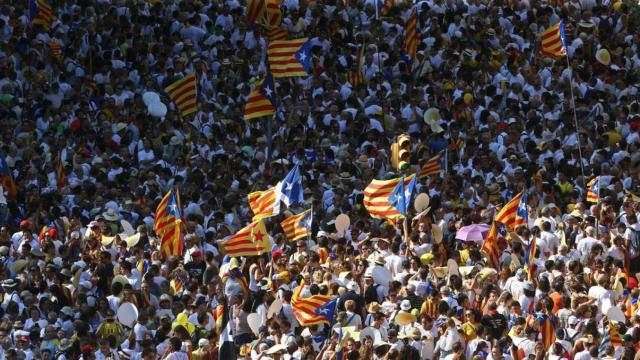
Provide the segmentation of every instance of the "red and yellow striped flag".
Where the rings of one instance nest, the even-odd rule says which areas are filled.
[[[65,187],[66,183],[66,177],[64,171],[64,169],[61,157],[61,152],[58,152],[55,162],[56,171],[57,187],[58,191],[62,190]]]
[[[279,210],[276,206],[276,199],[277,201],[276,191],[277,187],[273,187],[269,189],[264,191],[259,191],[253,192],[248,195],[248,202],[251,209],[254,214],[252,221],[256,221],[274,216],[278,214]]]
[[[307,76],[311,68],[311,58],[310,47],[308,43],[308,38],[301,38],[299,39],[274,41],[269,44],[267,50],[269,66],[274,78],[302,76]]]
[[[310,229],[311,221],[310,217],[311,213],[311,210],[307,210],[299,214],[291,216],[282,221],[281,225],[289,242],[307,237],[310,233]]]
[[[302,326],[306,326],[320,324],[328,324],[329,320],[324,316],[315,314],[315,311],[331,300],[331,297],[326,295],[315,295],[305,298],[300,298],[300,294],[304,286],[304,280],[303,282],[297,287],[292,296],[291,303],[294,315],[300,324]]]
[[[520,192],[503,207],[500,209],[499,213],[495,216],[494,220],[503,224],[509,231],[513,230],[516,226],[524,224],[525,219],[517,217],[517,212],[520,201],[523,195],[523,192]]]
[[[30,15],[32,19],[32,24],[37,25],[41,25],[48,29],[53,21],[56,20],[52,7],[44,0],[30,0],[29,4],[30,10]]]
[[[426,162],[424,163],[417,177],[422,178],[431,175],[440,173],[440,172],[444,171],[444,161],[446,161],[444,155],[446,151],[442,150],[435,156],[431,158]]]
[[[157,207],[154,222],[154,231],[161,241],[161,254],[163,257],[172,256],[181,256],[183,252],[183,226],[184,226],[180,212],[179,205],[179,196],[177,191],[170,190],[163,198]]]
[[[266,0],[266,12],[264,16],[264,24],[268,26],[273,28],[278,27],[282,24],[283,16],[284,15],[281,7],[282,3],[282,0]]]
[[[266,77],[257,83],[249,97],[245,106],[244,119],[248,120],[264,116],[269,116],[274,114],[276,109],[276,93],[274,83],[271,74],[267,73]]]
[[[419,38],[416,27],[417,27],[417,13],[414,8],[406,24],[405,35],[405,41],[404,46],[406,52],[411,59],[416,59],[417,55],[417,50]]]
[[[397,185],[403,178],[396,178],[389,180],[378,180],[374,179],[365,189],[363,202],[364,206],[368,211],[371,217],[376,218],[394,220],[402,217],[402,214],[390,203],[389,198]],[[415,175],[412,175],[405,178],[405,188],[409,185]]]
[[[587,202],[597,203],[599,199],[600,187],[600,176],[596,176],[596,177],[590,180],[587,184],[588,188],[587,193]]]
[[[248,22],[257,22],[262,19],[265,15],[266,9],[266,0],[247,0],[246,15]]]
[[[63,46],[53,40],[49,40],[47,43],[49,47],[51,56],[54,58],[59,58],[61,53],[62,47]]]
[[[567,54],[565,43],[564,27],[561,21],[556,24],[550,27],[541,33],[540,32],[541,48],[541,53],[545,56],[555,59],[568,55]]]
[[[540,316],[539,320],[540,328],[540,332],[542,340],[545,350],[548,350],[555,341],[555,336],[557,324],[557,319],[555,316],[548,314]]]
[[[288,38],[288,34],[289,34],[287,29],[280,27],[266,27],[267,33],[267,38],[269,42],[271,42],[279,40],[285,40]]]
[[[496,221],[493,221],[483,245],[482,250],[487,256],[489,266],[495,269],[498,269],[498,263],[499,259],[500,251],[498,244],[497,235],[498,235]]]
[[[197,111],[197,85],[195,72],[192,72],[183,78],[176,81],[164,89],[178,109],[183,117],[193,113]]]
[[[364,75],[362,69],[362,65],[364,58],[364,53],[366,46],[364,42],[358,52],[355,63],[353,69],[346,73],[346,80],[354,87],[358,86],[364,82]]]
[[[248,225],[226,240],[221,246],[229,257],[248,256],[257,256],[267,252],[271,251],[271,247],[265,225],[263,221],[259,220]]]

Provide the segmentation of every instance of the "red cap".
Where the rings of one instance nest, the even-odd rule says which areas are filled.
[[[58,234],[57,229],[53,228],[48,231],[48,234],[50,238],[56,238]]]
[[[628,283],[627,287],[630,289],[632,289],[638,287],[638,281],[635,277],[629,276],[628,279]]]
[[[281,249],[278,249],[278,250],[272,252],[272,257],[276,262],[284,253],[285,252]]]
[[[29,220],[25,219],[26,220],[22,220],[19,225],[21,229],[27,229],[31,227],[31,224]]]

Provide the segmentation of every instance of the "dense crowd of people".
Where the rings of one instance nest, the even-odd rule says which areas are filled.
[[[313,64],[309,76],[276,79],[277,109],[268,139],[266,118],[244,121],[243,108],[253,87],[267,72],[268,29],[246,20],[247,4],[238,1],[50,0],[54,19],[48,24],[32,24],[34,7],[42,9],[42,2],[6,2],[0,5],[0,99],[3,190],[0,194],[0,279],[1,283],[0,360],[211,359],[218,357],[224,315],[227,311],[238,359],[467,359],[640,359],[639,273],[640,269],[640,161],[639,44],[635,3],[592,0],[551,1],[483,0],[398,2],[383,15],[376,1],[284,0],[282,28],[290,39],[308,37]],[[305,202],[265,220],[272,250],[262,256],[229,258],[222,248],[225,240],[252,221],[246,194],[275,186],[295,164],[300,166]],[[446,149],[443,172],[421,178],[414,193],[429,195],[429,209],[396,221],[372,218],[363,205],[364,189],[374,179],[389,179],[418,172],[426,161]],[[527,223],[514,229],[502,228],[496,241],[501,253],[494,269],[483,249],[483,241],[458,240],[458,229],[471,224],[490,224],[501,208],[520,191],[527,193]],[[183,256],[163,257],[153,226],[156,207],[171,188],[179,190],[185,227]],[[294,296],[304,299],[315,294],[338,298],[335,316],[324,324],[303,325],[291,304]],[[197,112],[183,117],[162,89],[193,71],[197,79]],[[568,57],[554,60],[540,55],[540,32],[562,20]],[[313,209],[310,236],[294,241],[287,239],[279,222],[306,209]],[[408,166],[400,170],[393,166],[391,147],[401,133],[410,135]],[[404,52],[405,25],[413,10],[417,13],[418,52],[414,60]],[[142,94],[156,91],[169,111],[164,117],[150,116]],[[123,322],[121,307],[133,303],[137,315],[132,323]],[[335,229],[339,213],[351,218],[347,231]],[[587,191],[597,191],[597,200],[587,202]],[[599,176],[597,190],[586,184]],[[353,72],[362,71],[362,81],[354,81]]]

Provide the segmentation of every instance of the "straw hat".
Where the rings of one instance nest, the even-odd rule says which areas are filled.
[[[379,303],[374,301],[375,302],[371,302],[367,308],[367,312],[370,313],[375,313],[380,312],[382,308],[381,307]]]

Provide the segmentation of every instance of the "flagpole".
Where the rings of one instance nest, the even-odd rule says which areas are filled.
[[[573,70],[570,63],[568,52],[565,58],[567,62],[567,67],[570,71],[569,77],[570,83],[571,104],[572,108],[573,115],[577,140],[577,144],[579,153],[580,169],[581,169],[582,181],[583,186],[586,186],[585,174],[584,169],[582,151],[580,137],[580,135],[578,131],[579,127],[575,105],[575,100],[573,88],[573,79],[572,81],[573,74]]]
[[[267,161],[268,163],[271,159],[272,155],[272,141],[273,143],[272,134],[272,125],[273,117],[276,115],[272,115],[268,117],[267,122]]]

